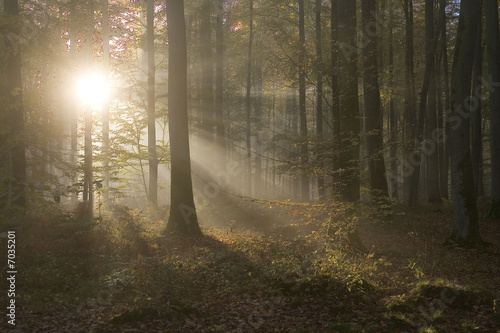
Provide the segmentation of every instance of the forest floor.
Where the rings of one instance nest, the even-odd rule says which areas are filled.
[[[443,245],[452,227],[451,209],[446,205],[424,207],[412,213],[396,207],[392,222],[374,220],[364,207],[324,207],[320,205],[299,205],[290,203],[254,202],[234,198],[227,202],[208,207],[200,205],[199,216],[205,236],[197,239],[162,236],[165,213],[141,212],[119,208],[112,214],[101,216],[97,224],[83,224],[68,214],[48,214],[24,219],[16,232],[16,326],[8,325],[4,314],[0,330],[16,332],[335,332],[499,332],[500,322],[500,221],[481,221],[481,230],[484,240],[493,244],[483,251]],[[2,290],[0,301],[4,310],[8,301],[6,293]],[[2,286],[6,286],[6,270],[1,271]],[[7,245],[2,237],[2,255]],[[354,225],[358,233],[351,234]]]

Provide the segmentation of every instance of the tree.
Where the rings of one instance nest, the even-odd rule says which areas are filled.
[[[305,55],[306,51],[305,44],[305,26],[304,0],[298,0],[299,20],[299,52],[298,56],[299,84],[298,92],[299,94],[299,113],[301,144],[301,148],[300,152],[301,162],[303,166],[307,165],[308,159],[308,133],[306,111],[306,88]],[[302,169],[301,178],[301,189],[300,196],[302,201],[309,201],[309,178],[306,172]]]
[[[323,74],[322,43],[321,14],[322,5],[320,0],[316,0],[315,5],[315,13],[316,49],[316,63],[317,67],[316,86],[317,91],[316,98],[316,129],[318,138],[322,139],[323,135],[323,80],[324,72]],[[318,177],[318,192],[320,199],[324,199],[325,195],[324,177],[321,173]],[[323,165],[323,157],[320,155],[320,161]]]
[[[189,141],[187,107],[187,58],[186,31],[184,13],[184,2],[180,0],[166,0],[169,48],[168,89],[169,132],[171,155],[171,201],[170,214],[167,224],[167,232],[189,235],[201,235],[193,195]]]
[[[157,191],[158,175],[158,161],[156,149],[156,122],[155,99],[155,57],[154,34],[154,0],[147,0],[147,53],[148,71],[147,102],[148,135],[149,174],[149,178],[148,199],[151,204],[156,205],[157,203]]]
[[[5,207],[12,209],[17,207],[23,209],[26,207],[26,151],[24,133],[24,113],[22,87],[21,64],[21,29],[19,16],[19,6],[17,0],[6,0],[4,3],[4,15],[7,25],[3,30],[3,37],[6,52],[4,60],[4,66],[6,73],[5,81],[6,83],[1,92],[2,96],[0,98],[2,123],[7,124],[6,128],[2,128],[2,135],[0,148],[2,152],[0,165],[2,173],[1,176],[5,179],[4,184],[4,194],[7,198],[1,200]]]
[[[491,133],[491,141],[490,145],[491,149],[491,199],[492,201],[489,216],[496,219],[500,219],[500,185],[500,157],[500,122],[500,87],[497,85],[500,80],[500,38],[498,14],[498,2],[495,0],[484,0],[486,17],[487,45],[488,72],[491,77],[492,82],[497,83],[494,87],[489,87],[490,91]]]
[[[436,64],[436,59],[437,37],[440,30],[435,28],[434,9],[434,0],[426,2],[426,20],[426,50],[428,50],[426,54],[426,67],[428,61],[429,71],[429,84],[426,99],[427,97],[425,128],[425,137],[428,141],[426,142],[432,142],[433,138],[433,133],[435,133],[438,127],[437,110]],[[439,159],[437,145],[430,147],[423,147],[426,153],[426,176],[427,198],[430,203],[441,203],[441,198],[439,184]]]
[[[404,0],[405,26],[405,95],[404,99],[405,109],[404,113],[405,125],[404,134],[405,132],[405,152],[409,157],[413,149],[411,143],[414,142],[416,133],[416,122],[415,101],[416,103],[415,88],[414,59],[414,21],[413,0]],[[410,179],[405,176],[403,187],[404,185],[405,194],[410,192]],[[413,165],[408,165],[403,167],[406,174],[411,175],[414,167]]]
[[[479,197],[484,194],[483,179],[483,146],[482,139],[483,135],[482,126],[482,113],[481,90],[481,82],[483,62],[483,31],[482,27],[483,23],[482,18],[477,22],[478,26],[475,48],[473,69],[472,86],[472,93],[471,100],[474,99],[475,108],[471,108],[471,156],[476,196]]]
[[[225,137],[224,119],[223,115],[224,77],[223,69],[224,59],[223,54],[224,50],[223,37],[223,0],[216,0],[216,7],[216,61],[215,94],[215,112],[216,134],[216,140],[222,162],[219,167],[224,168],[226,160]]]
[[[356,1],[338,1],[338,36],[340,52],[339,59],[339,71],[340,89],[341,93],[339,97],[339,126],[340,150],[341,186],[341,194],[345,200],[353,202],[358,201],[360,197],[360,175],[359,160],[360,144],[359,140],[360,132],[359,104],[358,97],[357,44],[356,21]]]
[[[252,193],[252,164],[251,141],[251,86],[252,64],[252,54],[253,32],[253,0],[250,0],[249,5],[250,9],[248,49],[247,64],[246,89],[245,105],[246,113],[246,140],[247,162],[247,179],[248,193],[251,197]]]
[[[108,205],[109,195],[110,178],[109,165],[109,124],[109,102],[107,99],[104,103],[102,113],[102,148],[104,155],[103,167],[104,179],[104,192],[103,199],[105,204]],[[105,80],[109,80],[109,59],[110,55],[109,50],[109,10],[108,8],[109,4],[108,0],[102,0],[102,28],[103,50],[103,73]]]
[[[452,113],[449,120],[451,125],[450,133],[451,137],[450,144],[452,187],[454,210],[454,228],[449,240],[472,247],[480,247],[484,245],[479,232],[478,214],[471,159],[470,142],[470,94],[472,73],[474,57],[474,47],[477,34],[478,22],[481,16],[481,3],[476,0],[461,0],[459,22],[452,69],[451,92],[451,101]]]
[[[431,149],[428,147],[422,147],[424,135],[424,127],[427,116],[429,87],[434,81],[435,64],[435,53],[437,44],[436,41],[434,25],[434,0],[426,0],[425,5],[426,38],[425,47],[425,64],[424,75],[420,97],[420,102],[418,111],[417,126],[414,141],[413,151],[411,153],[410,159],[413,157],[417,162],[412,171],[411,176],[410,183],[409,204],[410,208],[415,208],[417,204],[421,165],[422,157],[422,153],[424,149],[436,152],[435,147]],[[435,98],[429,98],[433,106],[432,111],[435,115]],[[436,119],[433,114],[432,119],[427,119],[434,124]],[[431,125],[432,128],[436,128],[435,125]]]
[[[377,44],[377,31],[374,13],[376,9],[376,4],[375,0],[361,0],[362,22],[365,44],[362,50],[363,56],[363,80],[364,104],[366,119],[366,132],[367,147],[369,158],[369,167],[371,190],[371,199],[375,202],[380,203],[380,199],[388,196],[388,189],[385,171],[385,165],[383,153],[383,115],[381,107],[379,82],[378,81]]]

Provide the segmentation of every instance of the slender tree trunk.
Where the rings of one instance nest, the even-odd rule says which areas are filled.
[[[395,105],[394,90],[394,53],[393,30],[393,24],[392,13],[391,15],[389,25],[389,39],[388,43],[389,53],[388,57],[389,75],[390,76],[389,83],[390,98],[389,107],[390,140],[391,143],[390,148],[390,167],[392,178],[391,176],[390,197],[393,199],[398,199],[398,186],[397,179],[398,169],[397,160],[398,138],[398,124]]]
[[[316,129],[318,138],[322,139],[323,135],[323,71],[322,48],[322,40],[321,17],[321,11],[322,7],[321,0],[316,0],[315,4],[316,16],[315,28],[316,34],[316,53],[317,73],[316,82],[317,80],[316,109]],[[321,201],[325,196],[325,189],[324,178],[322,174],[320,174],[317,179],[318,185],[318,194]],[[323,157],[320,153],[319,160],[321,164],[321,169],[324,169]]]
[[[223,53],[224,49],[223,44],[223,0],[216,0],[216,13],[217,17],[216,26],[216,67],[215,90],[215,109],[216,131],[216,140],[218,148],[218,152],[222,163],[219,164],[219,168],[225,169],[226,157],[225,130],[223,112],[223,60],[224,62]]]
[[[438,146],[433,137],[438,129],[437,114],[437,98],[436,75],[436,51],[431,55],[429,50],[436,49],[437,45],[437,32],[435,28],[434,7],[434,0],[426,2],[426,48],[428,50],[426,61],[429,61],[429,85],[427,95],[427,102],[425,128],[425,136],[426,140],[422,148],[426,158],[426,178],[427,198],[430,203],[441,203],[441,198],[439,186],[439,163]]]
[[[93,165],[92,132],[92,113],[91,106],[86,100],[85,113],[85,137],[84,160],[84,179],[83,200],[85,203],[89,218],[93,218],[94,198],[93,173]],[[87,9],[88,10],[87,17],[88,15],[85,49],[85,56],[87,75],[90,75],[93,62],[93,50],[94,16],[94,11],[93,2],[89,1]]]
[[[102,118],[102,143],[103,141],[102,151],[104,155],[103,168],[103,185],[104,189],[103,194],[103,202],[106,207],[109,203],[110,172],[109,169],[109,106],[109,100],[103,101]],[[109,78],[109,12],[108,6],[109,6],[108,0],[102,0],[102,28],[103,50],[103,74],[106,81],[107,82]]]
[[[77,164],[78,144],[78,118],[76,110],[73,109],[74,105],[70,101],[68,107],[70,114],[70,160],[70,164],[74,166]],[[74,70],[75,66],[76,58],[77,41],[76,36],[76,20],[77,20],[75,0],[70,0],[70,48],[69,54],[71,66],[71,70]],[[76,205],[78,198],[77,190],[73,190],[71,196],[71,202],[72,206]],[[77,181],[77,177],[73,174],[70,180],[72,187]]]
[[[429,155],[429,151],[436,150],[436,147],[422,147],[424,131],[424,125],[426,120],[427,108],[427,97],[432,76],[435,70],[435,59],[436,41],[434,25],[434,18],[433,14],[434,8],[434,0],[426,0],[425,4],[426,12],[426,57],[426,61],[422,89],[420,95],[420,103],[418,112],[418,116],[416,134],[413,151],[410,154],[410,161],[415,161],[411,175],[410,184],[410,189],[409,204],[410,208],[415,208],[418,200],[418,190],[420,178],[420,173],[422,157],[422,151]]]
[[[366,139],[369,158],[369,167],[371,191],[371,201],[378,202],[381,197],[388,198],[388,189],[385,171],[385,164],[383,154],[383,115],[380,98],[380,91],[378,79],[377,46],[377,35],[375,17],[376,5],[375,0],[361,0],[362,26],[365,28],[364,35],[365,44],[362,50],[363,56],[363,79],[364,105],[366,117]]]
[[[252,165],[251,142],[251,86],[252,64],[252,54],[253,32],[253,0],[250,0],[249,6],[250,6],[249,38],[248,45],[247,71],[246,94],[245,107],[246,105],[246,138],[247,160],[247,177],[248,195],[251,196],[252,194]]]
[[[261,140],[260,138],[262,126],[262,96],[263,92],[262,87],[263,87],[262,76],[262,66],[260,60],[261,59],[257,59],[254,65],[255,69],[254,70],[255,77],[254,80],[255,102],[254,106],[255,114],[255,145],[254,149],[256,153],[255,156],[255,164],[254,191],[255,195],[260,196],[262,195],[262,166],[261,153],[262,155],[261,146]],[[259,58],[258,56],[255,58]]]
[[[339,62],[340,80],[340,88],[341,92],[339,110],[340,115],[339,124],[340,130],[339,134],[341,148],[340,165],[342,170],[341,175],[341,192],[344,199],[353,202],[358,201],[360,197],[360,169],[359,165],[360,141],[360,119],[358,95],[358,82],[357,59],[358,54],[356,26],[356,1],[340,1],[337,3],[338,13],[338,35],[340,50]]]
[[[154,0],[147,0],[147,39],[148,83],[148,99],[147,110],[148,132],[148,145],[149,167],[149,176],[148,197],[150,204],[157,206],[158,196],[157,198],[158,168],[158,161],[156,149],[156,123],[155,100],[155,56],[154,33]]]
[[[183,0],[166,0],[169,45],[168,90],[169,102],[168,106],[169,120],[169,133],[171,156],[171,201],[170,214],[166,228],[167,232],[171,232],[190,235],[201,235],[196,212],[193,195],[189,141],[187,106],[187,57],[186,34]]]
[[[445,114],[444,110],[449,110],[450,106],[449,85],[447,42],[446,23],[446,0],[440,0],[440,8],[439,13],[441,22],[441,31],[442,75],[440,75],[441,70],[437,70],[438,83],[439,87],[437,91],[441,92],[444,86],[444,97],[445,103],[443,105],[441,96],[438,100],[438,129],[440,134],[444,134],[439,142],[438,141],[439,153],[440,193],[442,198],[448,198],[449,159],[448,130],[447,122],[445,120]],[[438,61],[438,68],[440,65]]]
[[[305,17],[304,10],[304,0],[298,0],[299,14],[299,54],[298,58],[299,80],[299,113],[300,125],[301,147],[301,164],[303,168],[306,168],[308,163],[308,133],[306,111],[306,98],[305,55],[306,51],[305,46],[305,25],[304,21]],[[309,201],[309,180],[308,173],[303,169],[301,173],[301,201]]]
[[[202,136],[205,146],[207,147],[212,143],[213,139],[214,111],[213,77],[213,63],[212,56],[211,33],[210,15],[211,11],[211,2],[208,0],[204,0],[201,13],[200,32],[200,57],[202,73],[201,95],[202,105]]]
[[[480,247],[484,245],[479,233],[478,212],[472,171],[470,147],[470,130],[469,107],[468,102],[470,97],[471,81],[474,56],[474,48],[470,46],[475,44],[475,40],[477,36],[478,21],[481,15],[481,3],[476,0],[462,0],[461,4],[452,73],[451,90],[451,106],[453,111],[449,120],[451,124],[451,167],[454,210],[454,229],[450,237],[452,241],[472,247]]]
[[[6,156],[0,156],[2,159],[1,166],[7,170],[10,178],[5,184],[8,195],[5,201],[7,207],[12,214],[19,209],[23,211],[26,207],[26,151],[24,127],[24,113],[22,87],[21,65],[21,28],[19,14],[19,6],[17,0],[4,0],[4,16],[8,26],[3,27],[5,49],[6,88],[2,93],[6,95],[4,101],[6,108],[5,112],[6,116],[7,128],[3,129],[8,133],[6,135],[2,135],[4,139],[3,145],[0,149],[7,148]]]
[[[488,73],[491,77],[494,87],[488,87],[490,94],[490,100],[491,140],[490,144],[491,150],[491,198],[492,202],[489,216],[496,219],[500,219],[500,148],[500,88],[498,84],[500,81],[500,39],[498,13],[498,2],[495,0],[484,0],[485,4],[487,39]]]
[[[333,152],[332,156],[333,164],[333,177],[332,181],[334,185],[332,190],[334,196],[340,182],[340,177],[338,177],[338,171],[340,168],[341,145],[340,144],[340,107],[339,75],[340,73],[339,68],[338,45],[339,47],[338,32],[338,9],[337,0],[331,0],[331,14],[330,18],[331,30],[331,47],[330,51],[331,57],[331,76],[332,98],[331,105],[332,103],[332,126]]]
[[[415,107],[416,103],[415,86],[414,63],[414,45],[413,0],[404,0],[405,23],[405,39],[406,43],[405,60],[405,111],[404,115],[405,123],[405,148],[406,156],[410,156],[415,138],[416,134],[416,112]],[[415,167],[409,159],[403,166],[404,184],[403,183],[405,197],[409,196],[410,186],[410,177]]]

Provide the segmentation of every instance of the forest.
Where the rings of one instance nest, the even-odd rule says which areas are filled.
[[[500,2],[496,0],[0,0],[0,280],[1,331],[18,332],[500,332]]]

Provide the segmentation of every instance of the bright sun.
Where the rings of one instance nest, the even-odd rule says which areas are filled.
[[[79,79],[77,85],[77,92],[81,100],[84,105],[89,106],[93,109],[97,109],[101,108],[103,104],[108,98],[108,88],[107,83],[103,76],[95,72],[90,74],[82,75]]]

